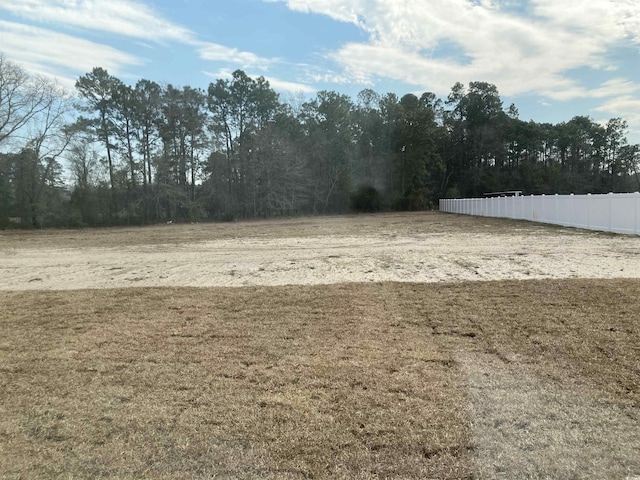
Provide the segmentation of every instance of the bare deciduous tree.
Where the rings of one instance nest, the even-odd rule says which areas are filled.
[[[50,106],[51,97],[50,93],[51,87],[51,82],[42,77],[30,75],[20,66],[8,60],[0,53],[0,145],[10,140],[12,136],[18,134],[22,128],[28,125],[34,117],[46,111]]]

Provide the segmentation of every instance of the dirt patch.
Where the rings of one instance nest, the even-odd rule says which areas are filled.
[[[640,237],[615,235],[498,219],[478,218],[429,212],[425,213],[333,217],[224,224],[178,225],[86,231],[4,232],[0,235],[0,290],[20,290],[108,288],[135,286],[236,286],[314,284],[391,281],[412,282],[439,282],[547,278],[640,278]]]

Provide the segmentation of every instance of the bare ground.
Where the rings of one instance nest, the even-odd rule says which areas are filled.
[[[640,476],[640,282],[638,273],[639,239],[515,222],[431,214],[416,214],[295,220],[225,225],[170,226],[79,232],[1,233],[0,244],[2,294],[0,298],[0,478],[621,478]],[[330,285],[255,286],[244,288],[131,288],[71,290],[79,285],[97,288],[109,284],[96,266],[100,252],[129,269],[136,252],[157,252],[148,265],[196,249],[204,258],[196,267],[216,262],[223,241],[235,262],[255,266],[228,276],[268,283],[326,283]],[[403,272],[402,283],[377,283],[380,265],[365,279],[358,268],[368,255],[388,259],[389,270]],[[550,261],[535,274],[547,280],[483,282],[458,282],[469,278],[517,278],[522,266],[534,268],[537,258]],[[193,265],[173,278],[177,286],[207,283]],[[415,257],[441,271],[460,265],[446,277],[414,266]],[[572,276],[632,276],[613,280],[547,279]],[[292,264],[267,278],[257,275],[270,265],[283,266],[283,258]],[[144,285],[148,278],[132,282],[125,272],[113,285]],[[331,261],[346,257],[344,273]],[[428,243],[408,261],[403,254]],[[83,278],[60,274],[66,267]],[[54,256],[58,267],[42,266]],[[347,278],[361,283],[335,283]],[[425,283],[445,279],[456,283]]]
[[[640,278],[640,237],[607,234],[514,221],[432,213],[332,217],[224,224],[166,225],[142,228],[33,232],[0,232],[0,290],[21,290],[105,288],[136,286],[229,286],[315,284],[378,281],[427,282],[546,278]]]

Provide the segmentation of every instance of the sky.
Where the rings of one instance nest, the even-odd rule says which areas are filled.
[[[219,78],[229,78],[234,70],[241,69],[253,77],[264,76],[284,100],[314,97],[320,90],[333,90],[353,96],[365,88],[398,94],[432,92],[445,99],[455,82],[487,81],[496,85],[506,108],[514,102],[522,119],[556,123],[584,114],[601,123],[618,116],[629,122],[629,143],[640,143],[640,1],[636,0],[0,0],[0,53],[34,73],[51,76],[72,89],[76,79],[98,65],[130,85],[142,78],[176,86],[206,87]]]

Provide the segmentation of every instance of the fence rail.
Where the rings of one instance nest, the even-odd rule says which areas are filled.
[[[440,199],[440,211],[459,214],[516,219],[581,228],[619,233],[640,235],[640,193],[609,194],[520,196],[458,199]]]

